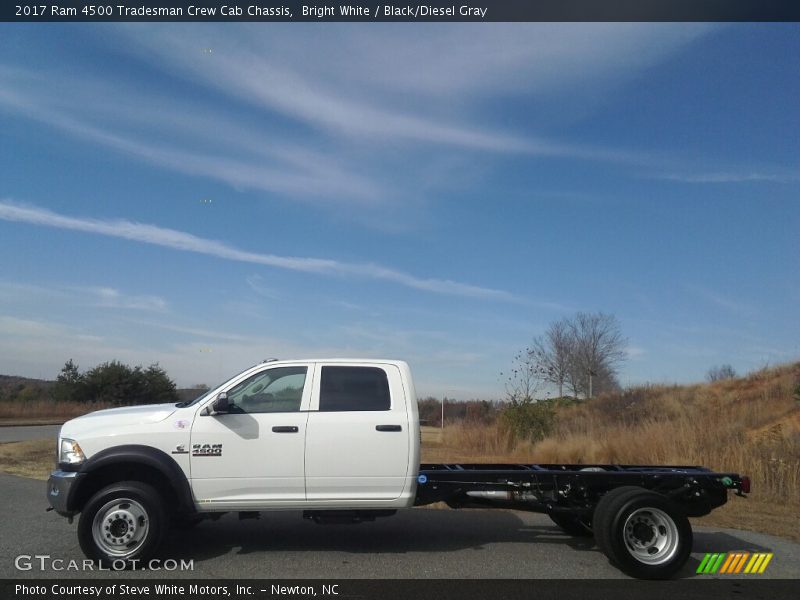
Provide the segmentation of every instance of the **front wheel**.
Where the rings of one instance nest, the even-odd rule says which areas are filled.
[[[121,569],[143,566],[154,554],[160,545],[166,529],[167,521],[161,497],[153,487],[141,482],[129,481],[112,484],[100,490],[92,496],[82,511],[78,525],[78,539],[82,550],[87,557],[100,562],[103,566]]]
[[[693,537],[689,520],[677,504],[660,494],[636,487],[615,489],[602,498],[597,507],[594,520],[595,535],[599,546],[613,563],[630,576],[646,579],[667,579],[676,574],[685,563],[692,549]]]

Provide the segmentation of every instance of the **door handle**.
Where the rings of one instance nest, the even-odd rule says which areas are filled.
[[[376,430],[380,432],[398,432],[402,431],[401,425],[377,425]]]
[[[278,433],[297,433],[300,429],[296,426],[274,426],[271,431]]]

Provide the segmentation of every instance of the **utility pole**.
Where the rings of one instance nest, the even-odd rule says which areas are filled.
[[[444,420],[445,406],[446,396],[443,396],[441,410],[441,428],[443,431],[444,427]]]
[[[592,378],[597,375],[595,372],[590,369],[588,370],[589,382],[588,399],[592,399]]]

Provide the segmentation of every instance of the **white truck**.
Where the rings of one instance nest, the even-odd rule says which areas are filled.
[[[392,515],[398,510],[442,501],[454,508],[507,508],[547,513],[558,526],[571,535],[594,536],[599,547],[624,572],[640,578],[669,578],[681,568],[691,552],[692,535],[688,517],[704,515],[727,501],[729,489],[742,496],[750,490],[749,478],[732,473],[715,473],[698,466],[519,464],[420,464],[420,431],[415,390],[409,366],[403,361],[360,359],[271,360],[253,366],[190,402],[117,408],[94,412],[65,423],[58,434],[57,467],[46,484],[49,507],[71,520],[79,512],[78,541],[86,556],[101,563],[119,565],[141,564],[155,555],[170,525],[185,526],[235,510],[244,519],[261,511],[299,509],[314,522],[356,523]]]

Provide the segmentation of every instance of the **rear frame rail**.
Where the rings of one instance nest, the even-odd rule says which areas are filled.
[[[552,514],[557,513],[570,513],[589,518],[601,497],[613,489],[624,486],[635,486],[659,493],[681,505],[688,516],[702,516],[727,502],[727,490],[735,491],[739,496],[749,492],[749,479],[734,473],[717,473],[701,466],[689,465],[554,464],[445,464],[420,464],[415,505],[420,506],[443,501],[453,508],[507,508]]]

